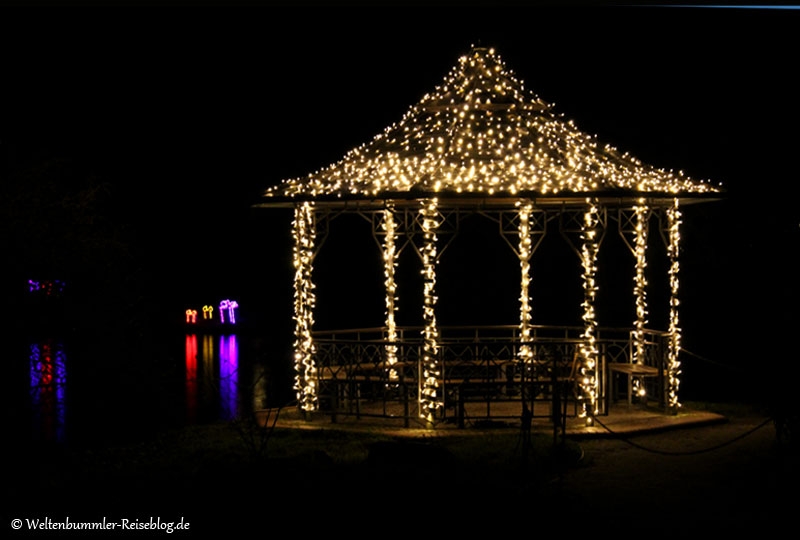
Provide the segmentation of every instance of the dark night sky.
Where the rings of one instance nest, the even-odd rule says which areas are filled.
[[[548,9],[449,6],[445,8],[256,8],[3,10],[0,25],[2,55],[0,145],[6,173],[49,156],[65,157],[111,186],[108,210],[134,245],[136,260],[146,267],[152,293],[176,308],[211,297],[240,296],[269,319],[290,319],[289,213],[249,210],[262,189],[286,177],[302,175],[334,161],[393,122],[439,82],[471,44],[493,45],[525,85],[586,131],[654,165],[683,170],[692,177],[722,182],[728,192],[726,202],[694,208],[686,230],[685,291],[691,301],[683,324],[712,341],[749,320],[780,317],[788,327],[789,298],[797,298],[796,286],[789,283],[798,237],[796,159],[799,112],[796,67],[799,12],[646,8],[590,8]],[[366,233],[338,245],[370,242]]]

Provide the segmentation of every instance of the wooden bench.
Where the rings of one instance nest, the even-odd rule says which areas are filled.
[[[627,363],[608,363],[608,369],[612,377],[612,397],[616,399],[616,391],[613,376],[614,373],[627,376],[628,380],[627,393],[627,401],[630,406],[632,403],[632,382],[634,377],[656,377],[660,374],[656,367]]]

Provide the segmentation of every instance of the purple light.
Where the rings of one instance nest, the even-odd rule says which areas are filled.
[[[231,324],[236,324],[235,315],[235,313],[234,309],[238,307],[238,303],[235,301],[231,301],[230,300],[228,310],[229,308],[229,319]]]
[[[219,305],[221,322],[224,323],[225,321],[224,313],[226,309],[228,312],[228,316],[229,324],[236,324],[235,313],[234,309],[238,307],[238,301],[226,299],[221,301]]]
[[[220,398],[223,414],[226,419],[232,419],[238,415],[238,345],[236,335],[220,336]]]
[[[43,291],[46,296],[51,296],[54,292],[58,293],[62,293],[64,289],[64,282],[60,280],[51,281],[51,280],[36,281],[28,279],[29,292],[34,292]]]
[[[66,361],[63,346],[59,344],[41,343],[43,344],[32,344],[30,348],[30,393],[35,419],[45,439],[64,441],[65,421]]]
[[[229,304],[229,300],[223,300],[222,302],[221,300],[219,307],[221,323],[225,324],[225,320],[224,311],[228,308]]]

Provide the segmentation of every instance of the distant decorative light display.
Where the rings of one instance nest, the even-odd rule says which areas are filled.
[[[189,309],[188,308],[185,312],[186,318],[186,323],[189,324],[196,324],[197,314],[197,310]]]
[[[61,294],[64,290],[64,282],[60,280],[46,280],[40,281],[28,280],[29,292],[36,292],[41,293],[47,296],[51,296],[55,294]]]
[[[224,324],[225,322],[225,314],[227,311],[228,324],[236,324],[235,310],[238,306],[238,303],[234,300],[225,299],[220,302],[219,306],[220,318],[220,322]]]
[[[214,309],[213,306],[208,305],[204,305],[202,309],[203,313],[203,319],[206,320],[212,320],[213,318],[213,313]]]
[[[294,349],[295,375],[294,388],[300,408],[306,411],[314,411],[318,408],[317,385],[317,371],[314,356],[316,350],[311,334],[313,323],[313,310],[315,303],[314,285],[311,279],[315,237],[315,228],[312,204],[307,202],[296,206],[293,227],[294,246],[293,251],[293,262],[295,270],[294,281],[295,335]]]
[[[228,306],[228,315],[230,324],[236,324],[235,310],[238,306],[238,302],[234,300],[230,300]]]

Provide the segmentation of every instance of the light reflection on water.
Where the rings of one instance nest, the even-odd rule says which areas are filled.
[[[185,338],[185,385],[187,420],[191,422],[212,418],[228,420],[238,417],[244,411],[253,408],[262,408],[266,402],[266,381],[264,375],[264,366],[257,363],[251,364],[252,379],[243,373],[240,361],[240,341],[236,334],[229,334],[218,336],[207,334],[203,335],[187,334]]]
[[[238,380],[239,360],[237,339],[235,335],[220,336],[220,369],[219,374],[220,400],[223,417],[226,419],[233,419],[239,415],[239,385]]]
[[[33,416],[34,437],[49,441],[63,441],[65,437],[66,399],[66,356],[63,344],[57,342],[45,341],[30,345],[30,393]]]
[[[198,400],[197,379],[197,335],[186,335],[185,351],[186,373],[186,396],[187,416],[188,422],[194,422],[197,417]]]
[[[91,436],[102,422],[118,421],[122,412],[118,410],[111,419],[107,407],[97,407],[96,403],[107,403],[108,397],[97,389],[107,384],[109,375],[91,368],[92,362],[81,363],[83,356],[75,360],[62,341],[55,339],[38,339],[23,345],[21,363],[14,379],[20,390],[18,403],[23,416],[18,416],[32,440],[59,442],[75,437]],[[161,409],[165,416],[183,418],[189,423],[232,419],[267,406],[267,366],[257,361],[252,343],[238,335],[186,334],[183,338],[184,355],[178,380],[171,378],[166,388],[158,373],[153,373],[153,391],[165,391],[170,394],[158,397],[176,408],[169,411]],[[135,399],[149,399],[146,391],[144,398],[137,394],[123,396],[131,406],[124,414],[134,414],[141,420],[144,408],[138,408]],[[164,346],[174,357],[178,344],[173,340]],[[67,389],[67,373],[69,365],[71,383],[69,393]],[[126,372],[127,367],[121,366],[121,372]]]

